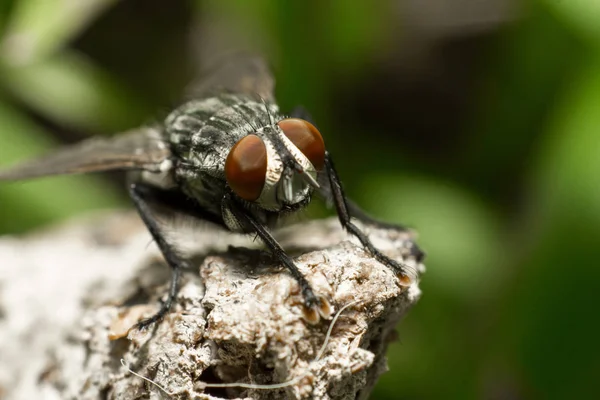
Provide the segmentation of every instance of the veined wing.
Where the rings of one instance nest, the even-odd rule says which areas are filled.
[[[69,174],[118,170],[130,170],[135,169],[153,172],[160,172],[162,164],[171,157],[171,153],[168,145],[161,136],[160,132],[154,128],[140,128],[111,137],[103,138],[91,138],[80,143],[65,147],[47,155],[0,171],[0,180],[8,181],[62,174]]]
[[[190,85],[187,92],[188,96],[192,98],[196,98],[201,97],[221,91],[227,91],[235,93],[245,93],[251,95],[258,95],[262,98],[268,101],[274,101],[274,88],[275,82],[270,69],[264,59],[258,56],[246,53],[238,52],[225,54],[219,58],[208,68],[206,73]]]

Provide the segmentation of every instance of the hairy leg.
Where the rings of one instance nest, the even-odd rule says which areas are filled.
[[[362,244],[376,259],[390,268],[401,277],[401,281],[405,284],[408,284],[417,278],[417,271],[405,264],[399,263],[385,255],[373,245],[368,236],[357,227],[351,220],[352,215],[338,175],[330,155],[327,151],[326,153],[325,162],[325,175],[328,179],[328,185],[321,185],[321,194],[325,197],[329,195],[332,200],[337,212],[341,225],[350,233],[359,239]],[[423,253],[415,246],[417,252],[415,255],[418,261],[423,257]],[[370,218],[366,222],[374,222]]]
[[[143,329],[162,319],[171,307],[177,295],[181,270],[187,266],[185,261],[178,255],[176,250],[166,239],[153,212],[147,202],[154,200],[160,200],[155,196],[152,188],[138,183],[130,183],[129,192],[135,206],[141,218],[161,251],[171,270],[171,282],[167,298],[161,305],[160,309],[152,316],[137,323],[135,327],[139,329]]]
[[[393,229],[401,231],[406,231],[407,227],[378,220],[369,215],[354,202],[346,197],[343,191],[340,180],[331,157],[327,151],[325,170],[319,173],[318,178],[318,182],[320,186],[319,193],[327,203],[335,206],[338,216],[343,227],[358,238],[361,242],[377,259],[396,271],[402,273],[403,267],[394,261],[381,254],[371,243],[364,233],[359,230],[351,221],[351,218],[355,218],[364,223],[383,229]],[[316,126],[312,117],[305,108],[299,106],[292,111],[291,116],[295,118],[301,118],[311,123]],[[421,262],[425,255],[423,251],[414,244],[412,251],[413,255],[418,262]]]
[[[306,279],[302,274],[291,258],[263,225],[258,221],[229,195],[225,200],[228,207],[241,225],[245,227],[247,231],[257,234],[265,244],[275,258],[281,262],[290,272],[300,286],[305,302],[307,308],[313,309],[322,302],[314,293],[312,288]]]

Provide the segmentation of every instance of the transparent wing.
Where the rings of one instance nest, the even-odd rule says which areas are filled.
[[[107,138],[93,138],[58,150],[40,158],[29,161],[4,170],[0,170],[0,181],[18,180],[51,175],[134,169],[156,172],[160,171],[161,164],[172,156],[169,147],[162,137],[159,131],[153,128],[141,128]]]
[[[235,93],[244,93],[252,95],[258,95],[265,100],[274,101],[274,88],[275,82],[269,67],[265,61],[259,56],[247,53],[237,52],[232,52],[218,58],[206,69],[206,73],[190,85],[187,92],[189,98],[195,98],[201,97],[221,91],[227,91]]]

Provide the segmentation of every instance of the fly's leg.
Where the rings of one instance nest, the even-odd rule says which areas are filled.
[[[263,225],[253,217],[239,205],[231,196],[227,196],[225,201],[232,213],[241,225],[248,228],[248,230],[257,234],[265,244],[275,258],[279,260],[289,271],[299,285],[305,301],[305,306],[313,312],[318,311],[320,305],[324,311],[329,307],[323,299],[318,299],[309,283],[300,271],[291,258]]]
[[[138,329],[143,329],[162,319],[172,306],[177,294],[181,270],[186,267],[185,262],[181,260],[174,247],[168,243],[160,228],[157,220],[154,215],[147,201],[151,197],[151,191],[146,191],[146,186],[138,183],[131,183],[129,189],[130,195],[141,218],[161,251],[171,270],[171,279],[170,286],[167,298],[161,305],[159,311],[152,316],[137,323],[134,327]]]
[[[401,231],[407,231],[407,228],[401,225],[382,221],[374,218],[369,215],[353,201],[344,195],[346,208],[353,219],[355,218],[366,224],[374,226],[383,229],[391,229]],[[326,170],[318,174],[318,182],[321,187],[319,193],[326,201],[328,203],[335,203],[335,197],[332,188],[330,174],[328,170]]]
[[[352,217],[356,218],[365,223],[385,229],[393,229],[403,231],[407,229],[403,226],[380,221],[371,217],[365,212],[355,203],[350,199],[344,196],[346,208]],[[318,178],[318,182],[321,186],[320,195],[329,203],[334,201],[334,195],[332,192],[330,181],[330,177],[331,173],[327,169],[323,173],[319,173]],[[317,126],[309,112],[303,106],[297,106],[289,115],[293,118],[299,118],[307,121],[316,126]]]
[[[318,193],[324,198],[326,202],[334,204],[342,225],[350,232],[359,238],[362,244],[379,260],[383,262],[381,257],[388,259],[377,250],[372,245],[366,236],[355,226],[351,224],[350,217],[355,218],[367,224],[383,229],[392,229],[400,231],[407,231],[406,227],[396,224],[389,223],[375,219],[369,215],[354,202],[346,197],[341,186],[340,180],[338,176],[329,153],[326,153],[326,162],[325,171],[318,174],[318,182],[321,187]],[[291,117],[303,119],[316,126],[315,122],[309,112],[303,106],[297,106],[291,113]],[[418,262],[421,262],[425,255],[415,244],[411,249],[412,254]],[[387,262],[384,263],[397,271],[400,266],[392,260],[389,261],[396,265],[391,265]],[[353,227],[347,227],[349,223]]]
[[[335,206],[341,225],[350,233],[355,236],[370,253],[380,262],[392,269],[396,274],[400,276],[400,279],[403,284],[409,284],[417,278],[417,272],[412,268],[405,264],[401,264],[386,256],[373,245],[365,233],[360,230],[351,220],[351,211],[347,200],[342,188],[340,180],[330,155],[326,151],[325,160],[325,172],[328,179],[328,185],[322,185],[321,194],[325,197],[330,196]],[[418,252],[416,259],[422,258],[422,252],[415,247]]]

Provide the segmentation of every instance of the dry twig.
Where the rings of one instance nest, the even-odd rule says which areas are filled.
[[[311,325],[303,318],[301,294],[295,281],[263,252],[249,238],[228,234],[211,227],[177,229],[177,241],[200,269],[185,274],[177,305],[162,323],[147,332],[126,331],[142,315],[151,315],[168,283],[168,271],[135,214],[94,216],[23,238],[0,239],[0,364],[0,389],[8,398],[83,399],[126,399],[149,398],[215,399],[226,398],[277,399],[285,398],[366,399],[380,374],[386,370],[385,350],[398,321],[419,298],[418,282],[407,288],[399,286],[396,275],[376,261],[339,228],[337,220],[332,219],[291,226],[277,235],[319,294],[328,297],[336,312],[346,305],[333,327],[329,319]],[[375,245],[394,258],[415,265],[415,260],[408,257],[412,243],[412,233],[366,227]],[[278,389],[251,386],[282,383]],[[222,383],[241,383],[243,387],[223,387]],[[154,385],[130,372],[128,368],[158,385]]]

